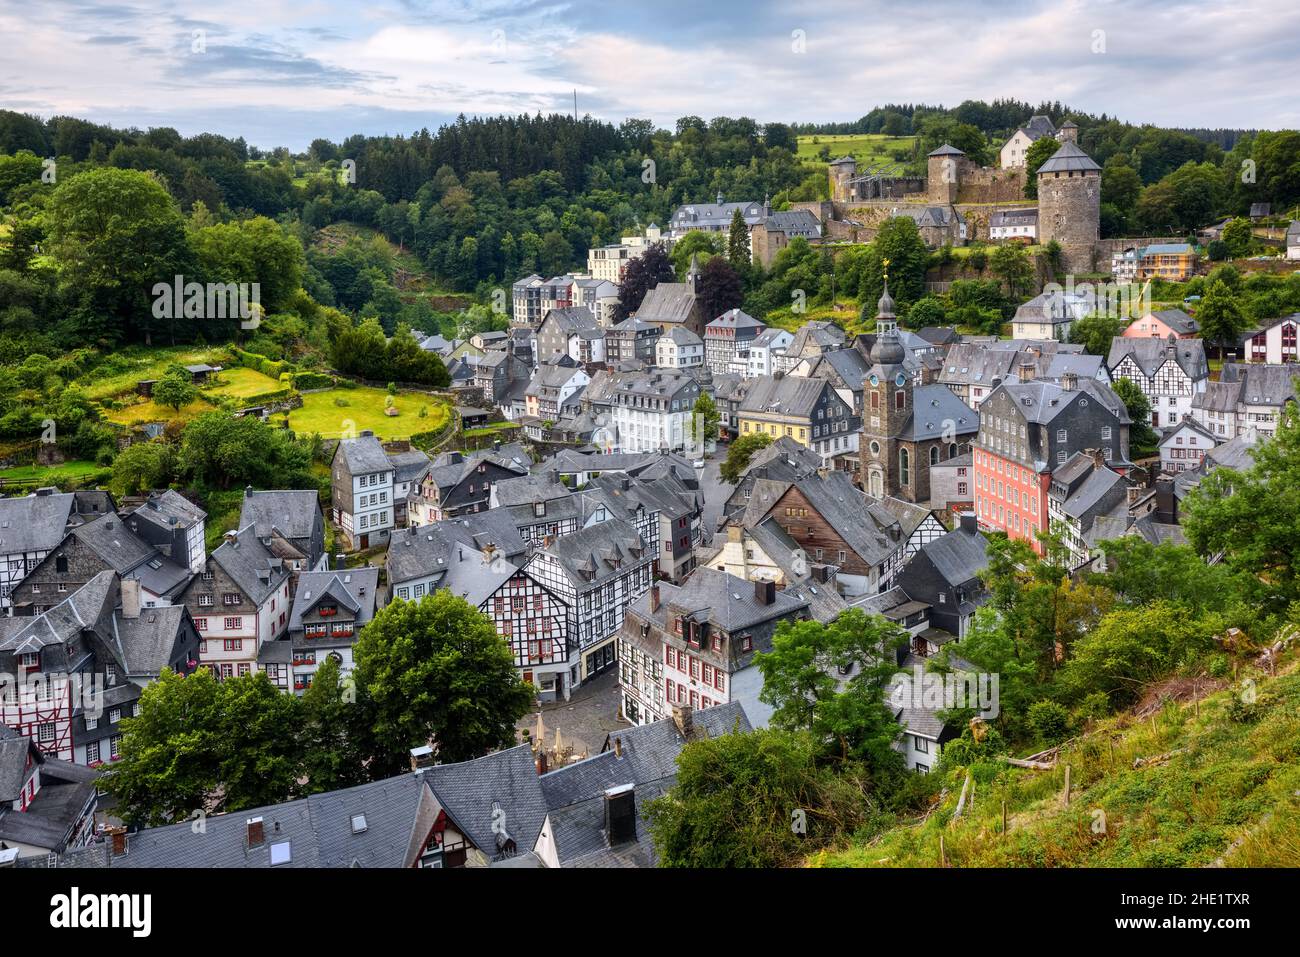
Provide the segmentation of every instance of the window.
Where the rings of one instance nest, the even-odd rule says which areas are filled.
[[[120,708],[114,708],[109,710],[108,719],[110,724],[117,724],[121,717],[121,712]]]
[[[37,739],[39,743],[46,744],[53,743],[56,735],[56,728],[54,722],[44,722],[38,725],[37,732]]]
[[[86,747],[86,760],[87,764],[95,764],[101,760],[100,753],[100,741],[94,741],[88,743]]]
[[[919,737],[914,737],[914,750],[919,753],[929,753],[928,747],[929,743],[926,739]]]
[[[226,630],[238,630],[242,628],[242,617],[228,617],[224,619],[224,626]]]
[[[1067,430],[1063,429],[1058,429],[1056,439],[1058,443],[1063,443],[1067,441]]]
[[[198,597],[198,604],[202,607],[211,607],[214,603],[214,596],[210,594],[200,594]]]
[[[899,449],[899,476],[900,484],[905,485],[910,485],[910,455],[907,448]]]
[[[206,631],[208,628],[208,618],[204,617],[193,618],[197,631]]]
[[[239,593],[223,593],[223,604],[227,606],[232,606],[240,604],[241,599]]]
[[[95,730],[98,725],[98,718],[90,717],[86,717],[85,724],[87,730]]]
[[[223,642],[223,651],[242,651],[242,639],[225,639]]]

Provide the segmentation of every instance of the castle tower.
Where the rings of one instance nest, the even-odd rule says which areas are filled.
[[[828,172],[830,192],[830,197],[833,202],[846,202],[852,199],[849,182],[856,173],[856,161],[851,154],[828,163]]]
[[[1073,140],[1064,143],[1037,171],[1037,186],[1039,206],[1038,229],[1039,242],[1046,244],[1054,240],[1061,246],[1063,267],[1070,273],[1092,272],[1094,265],[1094,252],[1099,239],[1101,168]]]
[[[964,152],[948,144],[944,144],[927,155],[927,190],[930,202],[941,205],[951,205],[956,203],[959,191],[961,167],[966,157]]]
[[[889,295],[886,276],[884,291],[878,303],[876,322],[876,340],[871,349],[872,364],[864,384],[863,430],[860,449],[861,484],[869,494],[879,497],[898,493],[902,485],[913,487],[917,476],[917,463],[904,459],[900,453],[911,455],[900,447],[899,438],[913,412],[913,383],[903,364],[906,353],[898,335],[894,299]]]
[[[1068,142],[1077,144],[1078,128],[1077,124],[1070,120],[1066,120],[1060,128],[1057,134],[1058,140],[1063,143]]]

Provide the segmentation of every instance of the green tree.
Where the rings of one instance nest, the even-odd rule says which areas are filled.
[[[716,256],[707,261],[701,270],[698,296],[707,321],[711,321],[729,310],[740,307],[744,300],[741,278],[724,257]]]
[[[1227,247],[1232,258],[1237,259],[1244,258],[1249,255],[1254,245],[1254,239],[1250,219],[1243,217],[1236,217],[1228,222],[1224,227],[1222,233],[1222,240]]]
[[[1008,296],[1015,300],[1020,300],[1027,297],[1033,286],[1035,274],[1033,264],[1026,250],[1018,244],[1007,243],[997,246],[990,255],[989,263],[991,271],[1004,283]]]
[[[312,793],[341,789],[362,783],[366,780],[363,756],[355,743],[364,739],[364,734],[353,730],[361,711],[356,707],[357,693],[352,675],[341,676],[338,662],[328,654],[314,672],[311,684],[302,696],[301,735],[303,746],[303,769]]]
[[[1026,151],[1026,174],[1025,196],[1031,199],[1037,199],[1037,171],[1063,145],[1054,138],[1047,135],[1034,140]]]
[[[176,474],[176,459],[173,447],[161,441],[135,442],[117,454],[113,461],[109,488],[119,498],[165,487],[171,483]]]
[[[672,790],[648,804],[647,812],[660,866],[702,868],[783,866],[852,832],[872,818],[872,806],[867,794],[870,779],[864,770],[847,767],[838,774],[818,765],[820,748],[810,734],[768,729],[747,733],[732,733],[688,743],[678,758],[676,781]],[[792,814],[802,810],[801,828],[792,827]]]
[[[200,485],[220,489],[250,485],[263,488],[291,488],[312,487],[315,481],[310,473],[310,451],[306,445],[296,442],[287,431],[275,429],[251,416],[236,418],[225,412],[213,411],[199,416],[189,423],[182,434],[180,460],[190,476]]]
[[[1259,441],[1251,447],[1253,466],[1242,471],[1220,467],[1213,470],[1187,499],[1184,522],[1187,538],[1202,556],[1223,554],[1223,560],[1233,569],[1256,577],[1285,602],[1300,600],[1300,511],[1294,507],[1295,489],[1300,488],[1300,422],[1292,405],[1284,407],[1278,429],[1271,441]]]
[[[298,729],[299,700],[276,689],[263,672],[217,681],[206,667],[184,677],[164,668],[159,678],[141,693],[138,716],[123,719],[120,757],[101,780],[101,787],[116,798],[118,811],[130,824],[154,826],[182,820],[193,811],[220,813],[285,801],[298,795],[302,768]]]
[[[198,395],[198,389],[194,386],[191,378],[188,373],[172,371],[166,374],[153,385],[152,396],[156,402],[173,407],[178,412],[184,406],[195,400]]]
[[[491,620],[459,596],[444,588],[418,602],[396,600],[382,610],[363,630],[354,648],[358,703],[366,709],[372,749],[372,774],[395,774],[408,760],[409,749],[433,742],[442,762],[466,761],[515,742],[515,724],[534,702],[534,689],[519,678],[510,646],[497,633]]]
[[[1139,458],[1155,455],[1158,450],[1159,438],[1152,426],[1152,409],[1149,400],[1139,385],[1124,377],[1120,377],[1113,382],[1112,387],[1116,394],[1124,403],[1131,421],[1130,432],[1130,449],[1132,456]]]
[[[732,268],[742,274],[751,265],[751,257],[749,245],[749,230],[739,207],[734,212],[729,228],[727,256]]]
[[[773,639],[771,652],[757,654],[754,659],[764,679],[759,699],[775,708],[771,724],[781,729],[810,731],[830,756],[863,761],[868,768],[881,774],[901,771],[900,754],[892,747],[900,730],[886,704],[887,690],[897,669],[895,663],[898,650],[906,645],[909,637],[904,630],[879,615],[870,615],[858,608],[850,608],[829,625],[813,620],[780,622]],[[850,673],[852,677],[842,683],[841,675]]]
[[[773,440],[772,436],[766,433],[751,433],[742,435],[730,444],[727,457],[720,466],[720,476],[723,481],[734,484],[739,481],[741,475],[749,465],[750,460],[755,452],[770,445]]]
[[[1108,357],[1113,338],[1122,334],[1128,320],[1115,316],[1108,316],[1103,313],[1090,315],[1071,324],[1069,338],[1071,343],[1082,344],[1087,353],[1103,357]]]
[[[717,440],[719,432],[720,415],[713,397],[707,393],[702,392],[693,406],[693,416],[691,422],[691,436],[693,440],[703,443],[713,442]],[[697,435],[697,428],[701,427],[702,435]]]
[[[1206,342],[1216,342],[1221,357],[1225,343],[1234,344],[1238,335],[1249,327],[1249,321],[1243,311],[1237,295],[1222,279],[1211,279],[1197,310],[1197,318],[1200,323],[1202,335]]]
[[[82,328],[97,338],[102,334],[115,341],[138,337],[149,345],[160,322],[168,322],[169,333],[185,325],[183,318],[155,319],[151,292],[157,283],[172,284],[176,275],[184,274],[190,259],[183,219],[173,199],[154,174],[104,167],[80,172],[58,185],[51,196],[47,218],[49,249],[57,266],[61,286],[77,304]]]

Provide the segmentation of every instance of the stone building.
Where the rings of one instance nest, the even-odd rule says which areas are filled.
[[[1099,240],[1100,218],[1101,167],[1070,139],[1062,145],[1039,169],[1037,174],[1039,206],[1038,229],[1039,242],[1045,245],[1055,240],[1062,248],[1062,263],[1066,272],[1075,273],[1092,272],[1095,268],[1095,251]]]

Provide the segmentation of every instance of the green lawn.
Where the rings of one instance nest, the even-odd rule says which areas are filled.
[[[447,422],[451,407],[447,400],[425,393],[399,393],[394,400],[400,415],[390,417],[385,414],[386,391],[381,388],[360,387],[334,389],[303,395],[304,405],[288,414],[289,427],[301,435],[320,434],[325,438],[339,438],[346,432],[357,433],[369,429],[382,439],[398,439],[439,428]],[[427,408],[427,415],[421,419],[419,412],[422,407]],[[348,405],[337,406],[335,399],[343,399]]]
[[[891,153],[903,149],[910,155],[916,140],[915,136],[892,137],[881,134],[856,134],[834,135],[818,134],[799,136],[797,157],[802,161],[817,164],[825,162],[817,157],[823,146],[829,147],[831,161],[850,154],[857,160],[859,170],[887,166],[895,163]]]
[[[37,482],[48,476],[66,476],[74,478],[81,478],[99,471],[103,468],[92,461],[82,460],[71,460],[55,466],[19,466],[0,470],[0,479],[9,482]]]
[[[97,400],[132,392],[139,381],[161,378],[167,367],[174,363],[185,365],[204,363],[220,364],[221,349],[209,346],[161,347],[136,346],[115,351],[108,361],[112,366],[125,366],[124,370],[116,372],[93,371],[79,383],[90,399]]]
[[[141,401],[118,410],[105,410],[104,417],[109,421],[128,427],[150,422],[168,422],[174,419],[179,419],[186,422],[204,412],[211,411],[215,407],[200,398],[182,407],[179,411],[171,406],[161,404],[152,400]]]
[[[246,398],[279,390],[281,386],[280,382],[256,370],[242,367],[233,367],[223,370],[219,375],[219,382],[203,390],[219,396],[228,396],[234,398]]]

